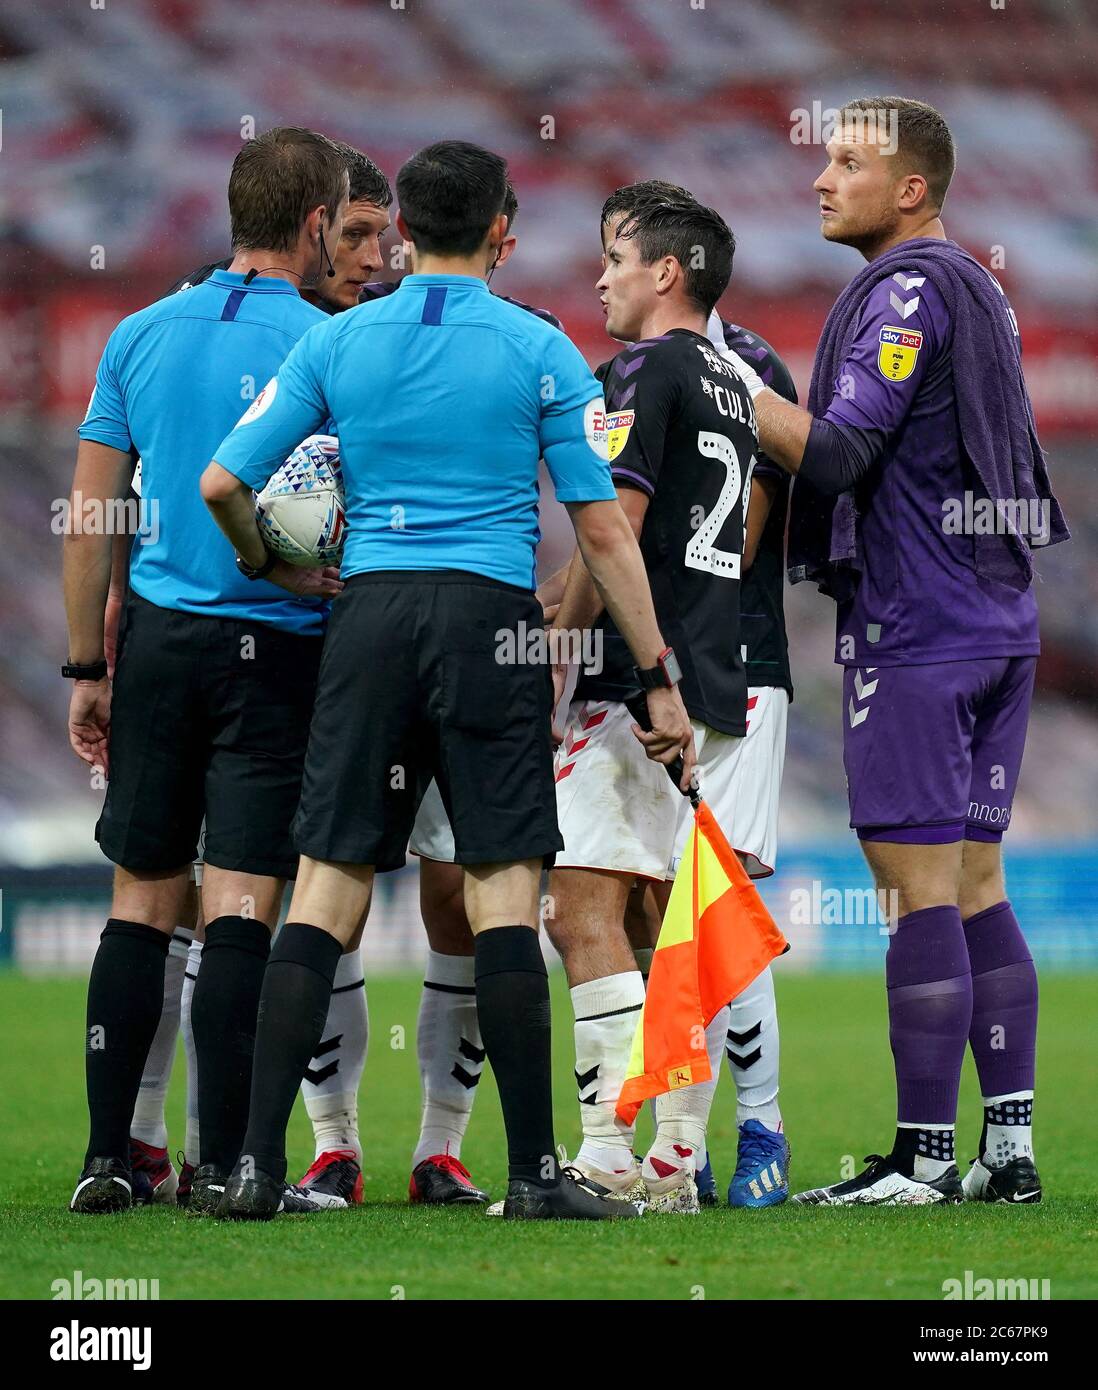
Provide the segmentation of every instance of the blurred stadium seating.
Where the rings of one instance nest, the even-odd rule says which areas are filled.
[[[656,175],[684,183],[728,216],[740,243],[724,314],[761,332],[786,356],[803,390],[822,318],[858,257],[819,238],[812,186],[823,152],[794,138],[799,113],[825,112],[851,95],[899,90],[935,102],[952,122],[960,164],[947,209],[948,230],[1000,275],[1021,320],[1028,379],[1074,541],[1040,560],[1045,652],[1012,841],[1033,846],[1028,874],[1041,875],[1040,847],[1077,848],[1074,912],[1094,925],[1098,857],[1082,853],[1098,836],[1098,520],[1090,503],[1098,418],[1098,39],[1093,0],[951,7],[948,25],[938,0],[886,7],[869,0],[710,0],[695,9],[689,0],[418,0],[406,9],[348,1],[309,7],[307,24],[298,0],[134,0],[99,10],[55,0],[0,0],[1,181],[0,188],[0,468],[5,502],[0,519],[0,863],[25,869],[100,861],[90,834],[100,797],[66,746],[64,686],[55,673],[65,648],[52,505],[68,491],[75,424],[84,410],[102,344],[121,315],[153,299],[189,268],[227,251],[226,176],[242,134],[278,123],[310,124],[365,148],[391,174],[414,148],[442,135],[480,140],[508,156],[520,198],[519,253],[496,283],[507,292],[553,309],[593,362],[610,354],[592,287],[598,273],[597,209],[612,187]],[[791,726],[782,833],[790,849],[828,839],[849,853],[830,604],[802,586],[788,597],[797,696]],[[559,562],[568,542],[558,508],[545,504],[543,567]]]

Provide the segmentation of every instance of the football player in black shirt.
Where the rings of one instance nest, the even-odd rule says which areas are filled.
[[[724,827],[752,878],[769,877],[776,859],[778,806],[792,688],[784,614],[785,536],[791,478],[759,452],[752,481],[740,593],[740,632],[748,684],[746,737],[730,793],[730,822]],[[678,1111],[707,1121],[724,1050],[736,1088],[737,1164],[726,1194],[730,1206],[774,1206],[787,1199],[789,1151],[778,1101],[779,1038],[773,978],[769,966],[709,1024],[707,1041],[713,1081],[657,1099],[657,1124],[672,1122]],[[710,339],[719,349],[730,348],[748,361],[777,393],[796,404],[796,389],[786,366],[765,339],[713,313],[707,326]],[[707,1156],[697,1175],[700,1198],[706,1205],[717,1202],[715,1183]],[[651,888],[661,917],[671,890],[669,882]],[[673,861],[676,868],[686,840],[684,826]]]
[[[611,336],[628,344],[604,371],[609,455],[620,501],[639,538],[662,632],[680,660],[682,694],[694,726],[701,791],[737,849],[732,788],[745,744],[748,695],[740,629],[740,583],[749,495],[757,445],[754,417],[740,377],[706,336],[709,318],[730,277],[735,240],[721,216],[680,191],[653,184],[625,190],[610,200],[602,222],[604,273],[598,284]],[[594,627],[601,640],[601,669],[581,672],[566,718],[557,766],[558,820],[565,843],[551,878],[549,935],[563,958],[572,994],[584,1140],[575,1165],[617,1196],[646,1198],[656,1211],[697,1211],[695,1168],[704,1149],[704,1125],[685,1119],[667,1127],[641,1167],[632,1154],[633,1135],[614,1114],[645,990],[623,924],[633,880],[665,882],[691,809],[667,776],[651,777],[627,701],[641,688],[624,644],[606,614],[579,555],[575,556],[554,626],[571,632]]]
[[[788,709],[792,694],[783,604],[785,537],[791,477],[758,452],[748,506],[740,591],[741,640],[748,685],[746,736],[729,789],[727,831],[751,877],[769,877],[775,862],[778,803],[783,766]],[[685,1123],[695,1137],[706,1125],[719,1074],[721,1052],[725,1050],[737,1093],[738,1151],[736,1169],[727,1190],[730,1206],[773,1206],[787,1199],[789,1151],[778,1101],[779,1038],[773,980],[769,968],[712,1020],[705,1037],[714,1081],[660,1096],[656,1103],[657,1128],[670,1132],[672,1151]],[[707,322],[707,334],[716,349],[736,351],[782,397],[796,404],[796,389],[787,367],[771,346],[756,333],[723,319],[714,309]],[[666,883],[639,883],[631,895],[626,924],[639,968],[645,977],[670,890],[670,876]],[[690,199],[686,189],[655,179],[617,191],[605,204],[604,221],[630,211],[638,195]],[[717,1204],[716,1186],[708,1155],[698,1158],[697,1187],[702,1205]],[[689,826],[681,826],[671,868],[677,868]]]

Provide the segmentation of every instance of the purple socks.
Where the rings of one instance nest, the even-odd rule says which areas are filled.
[[[1004,901],[968,918],[963,925],[971,967],[973,1007],[969,1037],[983,1097],[1006,1096],[1034,1089],[1035,1051],[1038,1002],[1037,978],[1031,956],[1010,903]]]
[[[885,957],[891,1041],[897,1076],[898,1120],[900,1124],[930,1126],[951,1125],[955,1122],[961,1067],[973,1019],[973,984],[964,929],[957,906],[938,906],[917,911],[900,918]]]

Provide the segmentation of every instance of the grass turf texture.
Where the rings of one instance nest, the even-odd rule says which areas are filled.
[[[84,982],[25,978],[0,973],[0,1010],[6,1038],[0,1070],[0,1297],[47,1298],[57,1277],[158,1278],[161,1298],[391,1298],[940,1299],[947,1278],[1049,1278],[1053,1299],[1094,1297],[1098,1289],[1098,1180],[1093,1099],[1098,1081],[1093,1024],[1094,975],[1043,978],[1036,1133],[1046,1201],[1035,1209],[979,1206],[906,1210],[717,1209],[692,1218],[654,1217],[619,1224],[509,1223],[485,1218],[481,1209],[410,1208],[404,1198],[420,1106],[414,1044],[419,980],[383,977],[369,983],[370,1055],[359,1103],[366,1154],[365,1206],[348,1212],[244,1226],[190,1218],[173,1207],[142,1209],[116,1217],[77,1217],[66,1210],[87,1135],[81,1058]],[[793,1190],[838,1180],[843,1159],[890,1146],[894,1111],[883,987],[874,977],[798,976],[778,969],[784,1112],[793,1150]],[[463,1155],[477,1181],[502,1196],[506,1170],[498,1100],[486,1069]],[[554,976],[557,1140],[578,1148],[570,1008],[560,974]],[[714,1108],[709,1145],[722,1193],[735,1163],[733,1087],[724,1074]],[[962,1089],[958,1151],[963,1171],[976,1148],[981,1115],[970,1061]],[[313,1156],[309,1126],[299,1101],[290,1131],[291,1177],[299,1176]],[[172,1144],[181,1143],[184,1069],[180,1055],[168,1104]]]

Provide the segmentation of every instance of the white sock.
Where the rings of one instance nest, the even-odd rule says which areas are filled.
[[[728,1006],[716,1014],[706,1030],[706,1047],[712,1074],[712,1080],[680,1088],[658,1095],[655,1100],[656,1134],[645,1160],[645,1175],[666,1177],[670,1175],[656,1168],[654,1175],[652,1160],[657,1158],[661,1164],[688,1169],[694,1173],[704,1162],[708,1119],[720,1072],[720,1059],[727,1028]]]
[[[583,1142],[576,1158],[608,1172],[623,1172],[633,1166],[634,1126],[626,1126],[616,1116],[616,1107],[626,1075],[637,1023],[644,1001],[644,985],[640,972],[634,969],[574,986],[570,992],[575,1018],[576,1077],[579,1093]]]
[[[193,938],[193,931],[178,926],[173,933],[165,966],[163,1002],[160,1022],[147,1057],[130,1127],[131,1136],[157,1148],[166,1148],[168,1139],[164,1110],[179,1033],[181,996],[189,947]]]
[[[305,1072],[301,1087],[306,1109],[313,1126],[316,1156],[334,1149],[353,1150],[359,1163],[362,1157],[358,1126],[358,1091],[366,1060],[368,1041],[368,1012],[361,953],[356,949],[342,955],[337,963],[326,1021],[319,1045]]]
[[[476,1004],[474,956],[445,955],[429,949],[417,1023],[416,1045],[421,1084],[422,1104],[421,1127],[412,1162],[413,1168],[425,1159],[443,1153],[458,1159],[485,1060]]]
[[[180,1011],[180,1025],[184,1044],[187,1076],[186,1123],[184,1158],[197,1167],[199,1160],[199,1135],[197,1057],[191,1019],[191,1010],[194,988],[201,962],[203,943],[193,939],[189,949],[181,992]]]
[[[924,1125],[898,1121],[897,1130],[915,1130],[915,1150],[912,1162],[912,1175],[915,1180],[929,1182],[937,1180],[955,1164],[955,1125]]]
[[[1000,1167],[1016,1157],[1033,1158],[1032,1127],[1032,1113],[1034,1092],[1030,1090],[992,1097],[982,1097],[986,1130],[981,1157],[989,1166]]]
[[[725,1049],[729,1069],[737,1088],[737,1124],[742,1124],[748,1119],[756,1119],[775,1132],[782,1130],[782,1117],[777,1098],[779,1086],[779,1034],[772,972],[769,966],[730,1004]]]

